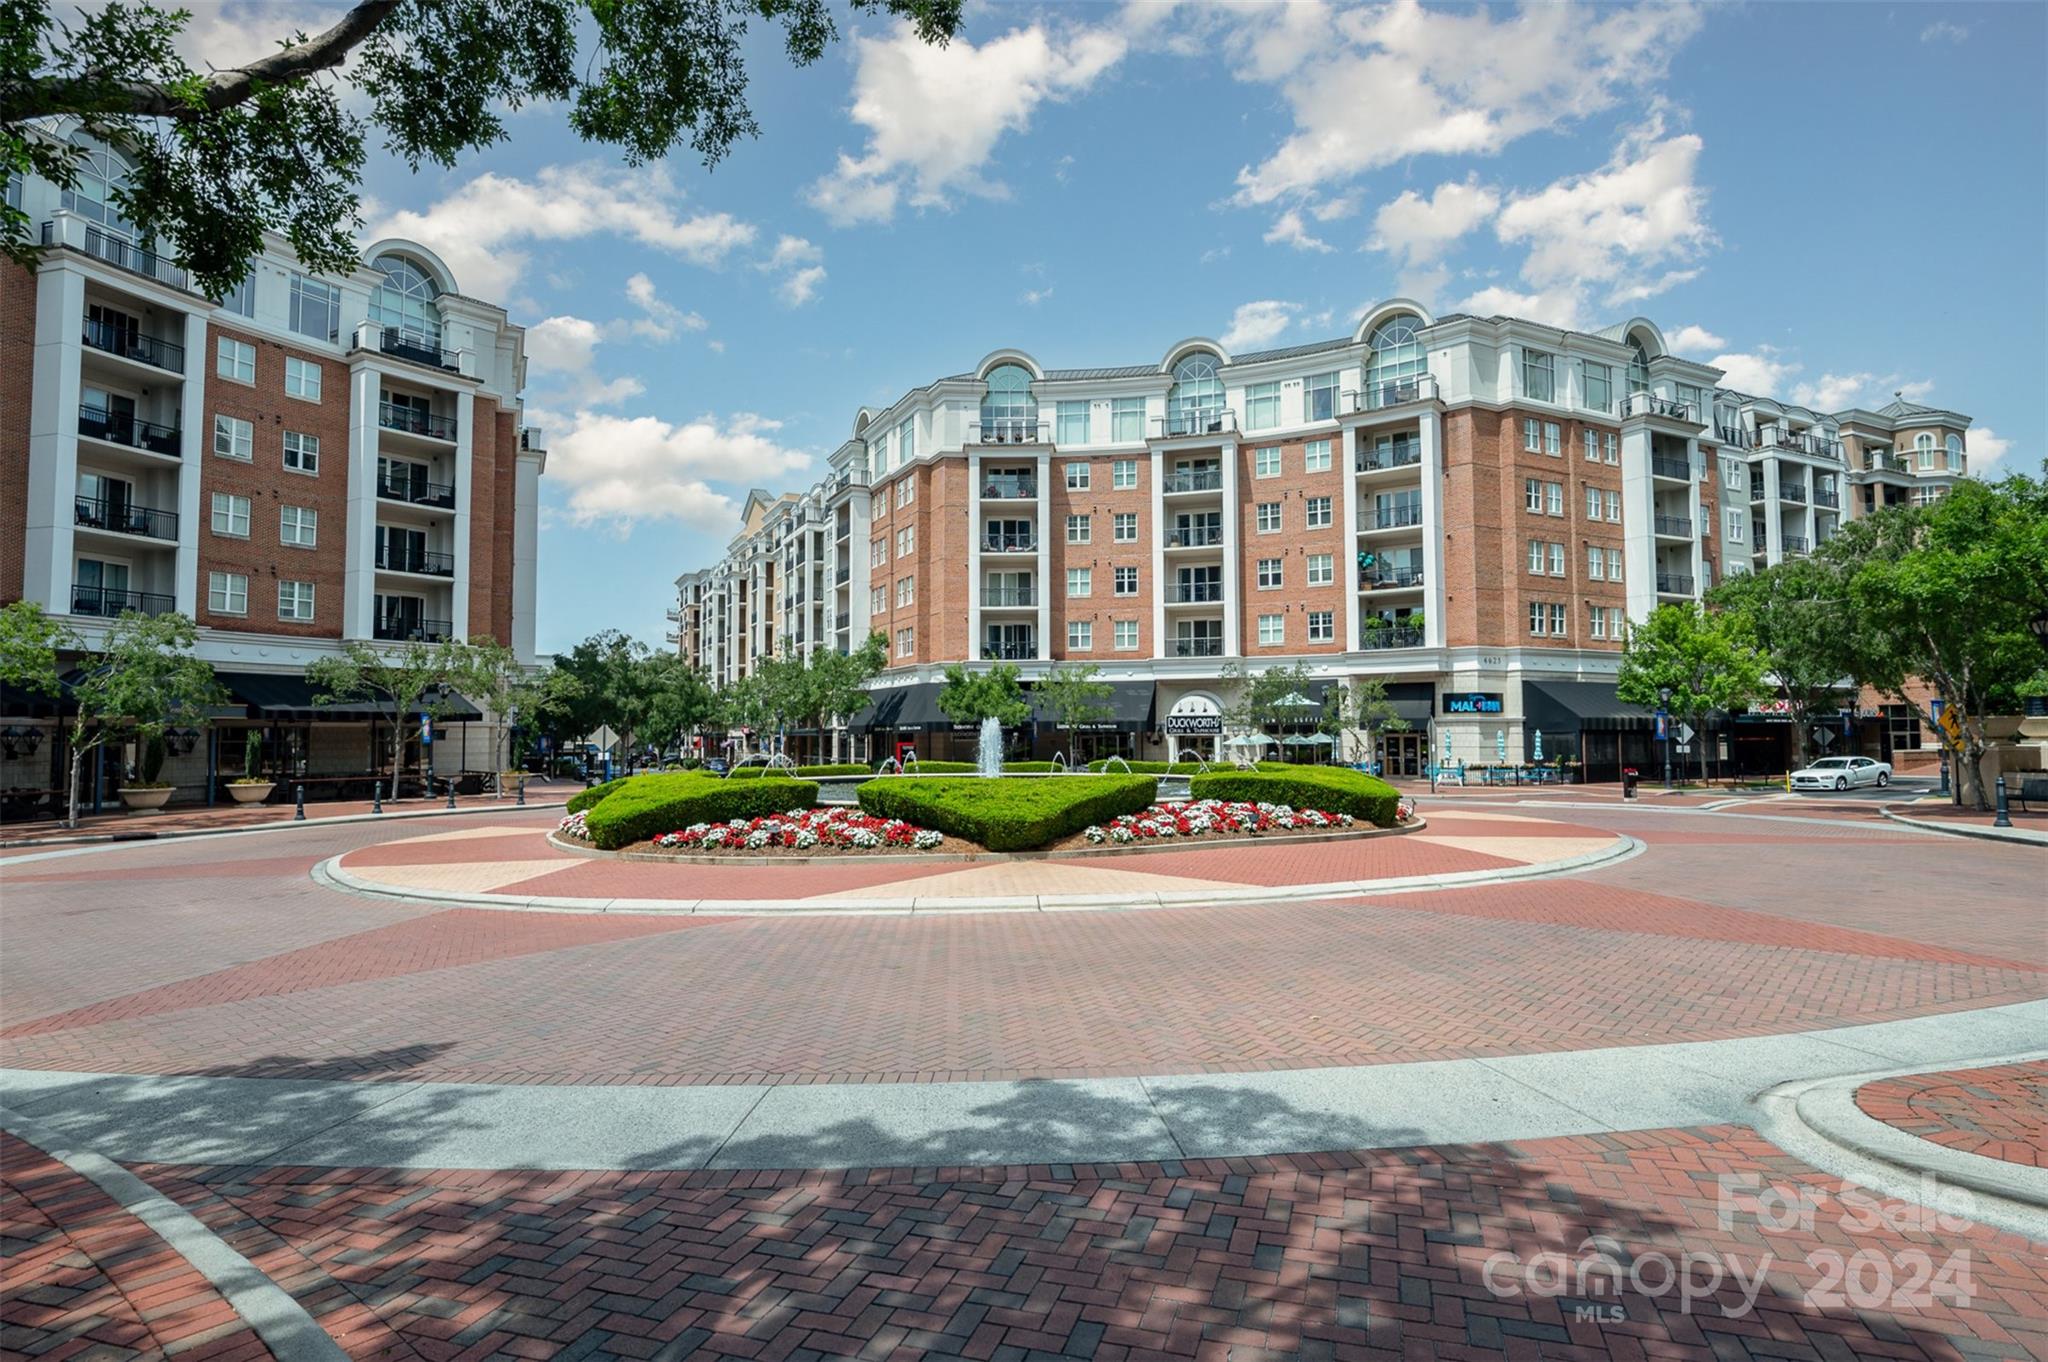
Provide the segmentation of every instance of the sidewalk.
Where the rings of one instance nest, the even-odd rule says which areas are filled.
[[[1918,801],[1887,804],[1883,811],[1887,818],[1911,825],[1952,834],[2033,845],[2048,846],[2048,810],[2023,811],[2014,800],[2009,805],[2010,828],[1993,828],[1995,814],[1968,806],[1957,806],[1946,797],[1931,796]]]

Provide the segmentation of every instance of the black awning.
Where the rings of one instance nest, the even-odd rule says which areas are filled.
[[[77,705],[71,694],[74,671],[59,678],[57,692],[51,693],[14,686],[0,687],[0,716],[9,719],[46,719],[69,716],[77,713]]]
[[[1559,730],[1633,731],[1655,727],[1654,712],[1619,700],[1613,683],[1586,681],[1524,681],[1523,686],[1524,725]]]
[[[849,718],[849,727],[866,731],[923,730],[934,727],[949,727],[952,721],[937,708],[936,700],[941,688],[940,683],[917,683],[885,690],[871,691],[869,705]]]
[[[309,722],[320,721],[365,722],[374,719],[390,721],[394,714],[388,700],[356,699],[326,703],[316,703],[317,688],[302,675],[279,673],[240,673],[218,672],[217,679],[237,701],[247,707],[250,718],[282,722]],[[480,710],[457,693],[450,698],[441,722],[465,722],[482,718]]]
[[[1155,692],[1154,681],[1104,682],[1111,692],[1101,703],[1108,713],[1106,718],[1095,723],[1080,725],[1082,730],[1146,731],[1152,727]],[[1032,697],[1035,721],[1046,726],[1056,726],[1057,718],[1035,692]]]

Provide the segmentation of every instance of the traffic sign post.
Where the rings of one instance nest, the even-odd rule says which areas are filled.
[[[1671,734],[1668,711],[1661,708],[1655,712],[1656,728],[1656,735],[1663,745],[1663,787],[1668,791],[1672,788],[1671,765]]]

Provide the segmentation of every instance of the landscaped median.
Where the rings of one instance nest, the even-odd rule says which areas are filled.
[[[1271,804],[1348,815],[1379,827],[1390,827],[1401,821],[1402,797],[1386,782],[1346,767],[1262,765],[1256,771],[1216,770],[1192,777],[1189,792],[1194,799]]]
[[[580,811],[590,843],[602,850],[614,850],[695,825],[761,817],[814,807],[819,787],[813,782],[791,779],[733,782],[694,772],[639,775],[625,779]]]
[[[991,851],[1033,850],[1094,824],[1148,808],[1156,798],[1156,779],[1142,776],[1077,776],[1014,780],[997,778],[879,779],[861,785],[858,796],[862,809],[877,816],[897,818],[975,843]]]

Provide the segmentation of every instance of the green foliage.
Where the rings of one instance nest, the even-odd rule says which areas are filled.
[[[1031,706],[1021,687],[1019,668],[1014,664],[998,662],[985,669],[971,669],[964,663],[949,664],[944,673],[944,682],[937,700],[938,709],[957,723],[976,724],[993,717],[1006,727],[1024,723],[1031,716]]]
[[[1398,793],[1383,781],[1342,766],[1299,767],[1262,763],[1257,771],[1218,771],[1195,776],[1189,784],[1193,798],[1285,804],[1295,808],[1347,814],[1385,828],[1394,825]]]
[[[838,36],[828,0],[361,0],[317,36],[280,32],[276,50],[249,62],[187,60],[178,46],[191,14],[142,1],[88,9],[73,24],[52,21],[55,0],[3,0],[0,20],[0,170],[30,170],[66,187],[74,181],[80,153],[36,124],[68,115],[95,137],[119,145],[135,166],[132,186],[115,204],[143,239],[169,243],[204,293],[219,298],[245,277],[267,231],[283,233],[310,271],[340,275],[355,269],[359,182],[371,131],[416,172],[429,163],[443,167],[505,138],[507,114],[531,104],[566,104],[571,128],[585,140],[618,146],[630,164],[658,163],[686,144],[710,166],[756,129],[746,99],[748,18],[779,25],[785,55],[799,67],[815,61]],[[960,24],[960,0],[850,0],[854,10],[905,17],[925,43],[944,43]],[[32,269],[37,251],[26,214],[10,206],[0,218],[0,250]]]
[[[1057,663],[1033,684],[1032,697],[1051,717],[1057,728],[1070,731],[1083,726],[1104,722],[1113,716],[1109,701],[1114,692],[1109,684],[1098,679],[1100,668],[1093,664],[1076,665]]]
[[[195,655],[197,632],[193,620],[176,612],[151,617],[127,610],[109,628],[100,649],[79,659],[79,677],[70,692],[76,707],[71,730],[72,768],[66,825],[74,826],[85,756],[120,733],[134,733],[146,741],[158,737],[175,722],[206,723],[206,710],[227,699],[210,666]]]
[[[1184,760],[1174,763],[1145,760],[1111,763],[1106,758],[1088,762],[1085,768],[1091,772],[1101,772],[1122,773],[1127,765],[1130,773],[1155,775],[1164,774],[1195,774],[1203,768],[1197,762]]]
[[[1667,691],[1669,713],[1691,717],[1702,731],[1711,712],[1739,712],[1770,691],[1765,678],[1765,661],[1752,636],[1747,616],[1738,613],[1705,611],[1697,603],[1661,604],[1627,634],[1615,689],[1621,701],[1655,710]],[[1706,742],[1696,741],[1701,776],[1706,774]]]
[[[167,756],[166,744],[162,734],[151,734],[144,740],[139,765],[139,784],[146,787],[157,785]]]
[[[1848,574],[1831,558],[1794,557],[1762,570],[1729,577],[1709,595],[1709,604],[1735,618],[1760,651],[1765,664],[1784,690],[1802,754],[1810,748],[1812,718],[1837,712],[1839,705],[1838,683],[1854,673],[1855,658],[1843,617],[1848,608]]]
[[[1320,732],[1335,734],[1342,728],[1341,694],[1335,686],[1325,687],[1320,702],[1313,697],[1317,682],[1306,662],[1252,669],[1235,660],[1225,665],[1222,675],[1224,685],[1233,692],[1234,698],[1225,713],[1234,728],[1261,733],[1280,727],[1297,728],[1306,725]]]
[[[421,714],[438,721],[449,713],[461,685],[475,678],[475,659],[468,644],[448,638],[436,643],[372,643],[361,640],[343,641],[340,654],[318,658],[306,668],[306,678],[316,691],[316,701],[379,700],[390,705],[395,726],[410,737],[424,733]],[[395,743],[392,757],[394,789],[403,757],[404,743]]]
[[[693,772],[649,774],[631,777],[586,812],[586,826],[593,844],[601,849],[614,850],[695,824],[752,818],[813,807],[817,797],[817,784],[798,780],[730,781]]]
[[[1017,761],[1004,761],[1001,768],[1004,773],[1031,774],[1039,774],[1050,773],[1058,769],[1052,761],[1026,760]]]
[[[796,778],[812,778],[842,776],[863,776],[872,774],[867,765],[854,764],[823,764],[799,766],[794,768],[786,767],[749,766],[735,769],[730,772],[730,778],[737,779],[757,778],[765,776]]]
[[[906,768],[910,773],[919,774],[970,774],[978,772],[978,764],[971,762],[937,760],[927,761],[921,759],[910,762]]]
[[[589,787],[573,795],[566,801],[565,810],[570,814],[586,811],[600,802],[607,796],[624,785],[630,777],[619,777]]]
[[[959,779],[866,781],[859,789],[860,805],[870,814],[901,819],[982,845],[995,852],[1037,848],[1106,819],[1143,809],[1156,799],[1157,782],[1149,777],[1108,776],[1050,780]]]
[[[259,782],[263,750],[263,738],[260,730],[253,728],[245,731],[243,759],[243,780],[250,782]]]
[[[55,697],[61,690],[58,651],[78,647],[76,638],[61,624],[49,618],[38,604],[23,599],[0,608],[0,685],[11,691],[39,693]]]
[[[1340,702],[1340,712],[1348,725],[1367,734],[1369,760],[1373,742],[1380,733],[1408,731],[1412,725],[1398,713],[1387,694],[1385,682],[1375,677],[1354,681],[1344,693]]]

